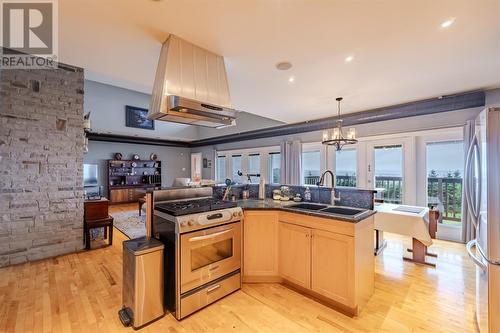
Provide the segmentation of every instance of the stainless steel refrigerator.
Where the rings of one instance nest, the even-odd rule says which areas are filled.
[[[493,333],[500,332],[500,108],[489,108],[480,113],[476,120],[475,133],[468,151],[466,162],[465,194],[467,206],[476,229],[476,238],[467,244],[467,252],[476,265],[476,320],[481,333]]]

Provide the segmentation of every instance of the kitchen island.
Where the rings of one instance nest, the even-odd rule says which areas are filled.
[[[238,200],[238,204],[244,210],[243,232],[243,283],[282,283],[301,293],[308,295],[350,316],[355,316],[372,295],[374,288],[374,265],[373,244],[374,211],[367,210],[362,214],[358,214],[354,217],[330,214],[324,212],[298,209],[292,208],[298,203],[267,200]]]

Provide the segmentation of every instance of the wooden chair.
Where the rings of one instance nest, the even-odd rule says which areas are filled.
[[[104,238],[108,238],[108,245],[112,245],[113,229],[113,217],[108,214],[109,202],[107,199],[103,198],[99,200],[86,200],[84,203],[84,240],[86,249],[90,249],[90,230],[97,228],[104,228]]]

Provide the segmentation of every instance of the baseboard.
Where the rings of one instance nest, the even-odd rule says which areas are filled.
[[[284,279],[279,276],[273,276],[269,275],[271,276],[243,276],[243,283],[282,283]]]
[[[305,288],[287,280],[283,279],[283,285],[284,285],[297,292],[318,302],[350,317],[354,317],[358,315],[358,306],[353,308],[333,300],[322,295],[309,289]]]

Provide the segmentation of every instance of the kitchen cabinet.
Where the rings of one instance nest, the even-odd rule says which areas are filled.
[[[312,247],[311,288],[312,290],[340,303],[350,306],[354,306],[354,255],[355,251],[354,246],[354,237],[344,235],[320,230],[312,230]]]
[[[279,225],[279,272],[282,277],[299,286],[306,288],[310,288],[311,249],[311,230],[312,229],[288,223],[280,222]]]
[[[244,210],[244,251],[243,262],[244,282],[282,283],[300,292],[311,296],[350,316],[357,315],[362,307],[370,298],[374,290],[374,278],[375,262],[373,252],[374,241],[373,236],[374,217],[370,216],[356,223],[286,211],[261,209],[257,210]]]
[[[244,247],[243,252],[243,282],[257,282],[265,280],[267,282],[279,282],[278,263],[278,212],[274,211],[246,211],[244,215],[243,226]]]

